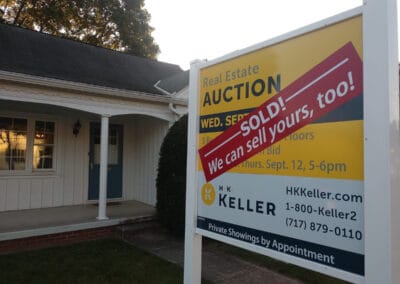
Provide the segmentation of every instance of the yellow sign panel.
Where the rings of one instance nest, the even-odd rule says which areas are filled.
[[[300,37],[296,37],[200,70],[199,89],[200,96],[199,101],[200,124],[199,143],[199,149],[231,126],[235,124],[253,110],[275,95],[346,43],[351,42],[358,54],[362,59],[362,17],[355,17],[320,30],[313,31]],[[363,180],[363,124],[362,95],[313,123],[306,126],[291,134],[284,139],[228,171],[234,173],[267,174],[293,176],[332,178]],[[200,161],[198,167],[202,170]]]

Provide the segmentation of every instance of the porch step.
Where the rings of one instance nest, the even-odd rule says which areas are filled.
[[[87,227],[71,228],[67,230],[56,230],[46,229],[46,232],[34,234],[29,234],[26,236],[19,236],[19,238],[9,238],[6,240],[2,240],[0,235],[0,255],[15,252],[23,251],[67,244],[98,239],[109,238],[120,238],[124,240],[127,240],[141,233],[152,233],[159,232],[162,228],[153,216],[146,217],[127,219],[117,224],[104,225],[99,227]],[[94,224],[98,224],[98,222],[94,222]]]
[[[116,231],[118,235],[119,233],[123,239],[126,235],[130,235],[143,232],[146,231],[155,231],[162,230],[162,227],[155,218],[149,218],[146,220],[135,220],[135,222],[123,224],[116,227]]]

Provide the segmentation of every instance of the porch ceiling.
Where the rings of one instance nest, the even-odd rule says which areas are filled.
[[[79,91],[61,87],[55,88],[50,86],[46,87],[40,87],[30,84],[18,84],[1,80],[1,70],[0,72],[0,100],[30,103],[34,103],[42,105],[49,105],[82,111],[93,114],[104,116],[112,116],[134,114],[148,115],[168,121],[174,121],[174,114],[169,107],[170,103],[175,104],[176,102],[170,98],[162,97],[166,101],[158,100],[149,100],[150,96],[145,96],[145,100],[140,98],[122,94],[116,95],[103,94],[100,92]]]

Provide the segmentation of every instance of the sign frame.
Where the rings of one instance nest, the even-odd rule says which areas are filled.
[[[397,19],[397,0],[364,0],[363,13],[364,93],[364,141],[364,201],[365,214],[364,218],[365,246],[365,283],[400,283],[400,270],[398,266],[400,262],[400,168],[399,111],[399,75]]]
[[[372,42],[376,41],[377,32],[381,38],[385,36],[382,30],[369,32],[376,23],[382,21],[383,17],[387,17],[385,24],[379,27],[386,29],[389,24],[396,27],[393,23],[396,19],[395,0],[385,0],[385,6],[378,0],[365,1],[364,6],[356,8],[305,27],[239,51],[234,52],[211,61],[196,61],[191,63],[189,95],[189,117],[186,206],[185,255],[184,283],[200,283],[201,275],[201,244],[203,236],[227,243],[255,252],[260,251],[258,246],[231,239],[214,233],[197,228],[196,224],[197,210],[197,189],[198,141],[197,136],[199,132],[199,74],[202,69],[258,50],[323,28],[354,17],[362,15],[363,19],[363,33],[367,35],[363,37],[364,86],[364,170],[365,174],[364,187],[365,241],[365,277],[295,257],[272,251],[262,254],[345,280],[357,283],[376,283],[382,281],[382,272],[377,272],[378,267],[382,267],[382,256],[385,261],[387,269],[385,283],[397,283],[400,278],[394,266],[392,261],[400,258],[400,253],[394,252],[389,252],[390,248],[382,251],[382,247],[388,242],[398,248],[400,241],[400,228],[399,224],[400,210],[394,209],[393,199],[399,201],[400,194],[395,190],[399,183],[399,173],[383,172],[375,156],[367,154],[381,143],[378,133],[389,139],[385,141],[383,150],[386,154],[379,157],[380,162],[388,166],[399,165],[399,130],[387,127],[389,121],[399,122],[399,111],[392,105],[398,105],[398,88],[394,87],[399,78],[393,78],[394,64],[391,62],[397,62],[397,54],[393,54],[393,47],[388,57],[379,57],[385,64],[387,74],[392,75],[388,84],[388,78],[381,76],[380,81],[387,86],[388,97],[378,101],[369,99],[375,97],[371,81],[364,79],[378,76],[377,71],[372,71],[372,58],[376,58],[376,52],[375,48],[368,49]],[[386,101],[391,101],[392,108],[388,116],[380,115],[381,120],[372,127],[372,116],[368,117],[366,113],[375,113],[382,114],[382,108],[387,109]],[[367,210],[377,198],[382,201],[382,206],[376,206],[373,214]],[[376,194],[376,185],[385,181],[385,194]],[[379,222],[382,229],[386,229],[387,234],[380,234],[376,227]],[[386,4],[391,6],[389,18]],[[391,44],[396,46],[397,53],[397,36],[395,44],[393,38]],[[391,148],[398,155],[390,155]],[[389,212],[383,208],[392,208],[392,212]],[[393,230],[387,229],[397,223]],[[377,170],[371,175],[371,168]],[[384,213],[376,212],[383,209]],[[396,211],[398,216],[392,215]],[[377,247],[376,242],[382,244]],[[375,257],[379,253],[381,258]],[[377,176],[376,171],[380,172]]]

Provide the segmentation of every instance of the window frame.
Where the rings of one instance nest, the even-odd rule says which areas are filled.
[[[8,118],[12,120],[13,122],[12,124],[14,124],[14,119],[15,120],[17,119],[26,120],[26,126],[25,135],[26,139],[25,152],[25,157],[24,165],[25,163],[24,169],[4,170],[0,169],[0,172],[16,173],[20,172],[24,172],[27,170],[28,152],[28,137],[29,127],[29,123],[27,118],[15,116],[3,115],[0,114],[0,117]],[[15,131],[15,128],[12,128],[11,131]],[[10,157],[14,158],[13,156]]]
[[[32,157],[31,162],[32,172],[50,172],[55,170],[55,163],[56,143],[56,122],[51,120],[45,119],[34,119],[33,122],[32,143],[32,148],[31,146],[32,153]],[[51,146],[52,148],[52,167],[50,168],[35,168],[34,165],[34,158],[35,160],[34,154],[34,150],[35,146]],[[39,144],[35,143],[36,127],[36,123],[39,121],[47,123],[52,123],[54,124],[53,135],[53,143],[51,144]]]
[[[56,118],[45,115],[28,115],[20,113],[4,112],[0,112],[0,116],[15,119],[27,119],[27,132],[26,137],[27,141],[26,145],[25,168],[24,170],[0,170],[0,176],[24,176],[22,175],[30,176],[28,175],[36,176],[54,174],[57,172],[57,153],[58,145],[60,142],[58,138],[58,129],[61,124]],[[34,169],[33,165],[34,161],[34,151],[35,127],[36,121],[50,122],[54,123],[54,129],[52,162],[52,168],[42,169]]]

